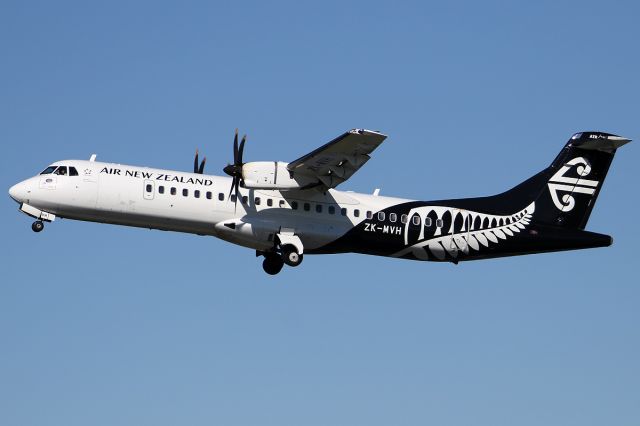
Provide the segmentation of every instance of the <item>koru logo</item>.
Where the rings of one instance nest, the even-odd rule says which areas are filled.
[[[571,211],[575,206],[575,200],[572,193],[579,193],[593,195],[600,181],[582,179],[591,173],[591,166],[585,158],[577,157],[568,162],[553,175],[548,184],[551,196],[555,206],[560,210],[564,212]],[[579,178],[568,177],[564,175],[570,170],[572,166],[577,166],[576,169]],[[559,192],[567,192],[560,198],[558,194]]]

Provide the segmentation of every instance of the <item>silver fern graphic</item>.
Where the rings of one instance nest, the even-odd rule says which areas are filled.
[[[460,253],[467,254],[472,250],[479,251],[493,244],[497,244],[519,233],[529,225],[535,209],[535,201],[528,206],[515,214],[505,216],[480,213],[467,210],[436,206],[425,206],[412,209],[408,215],[409,219],[419,215],[421,224],[429,223],[435,215],[440,221],[448,211],[452,218],[450,226],[446,230],[439,226],[431,237],[425,237],[425,226],[421,226],[418,238],[419,242],[409,245],[409,229],[413,220],[408,220],[404,231],[406,248],[393,254],[394,257],[402,257],[411,254],[420,260],[427,260],[431,259],[444,260],[448,255],[452,258],[457,258]],[[455,232],[455,220],[458,215],[462,215],[462,228]]]

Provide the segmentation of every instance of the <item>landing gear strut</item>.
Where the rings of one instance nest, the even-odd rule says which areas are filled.
[[[270,275],[276,275],[282,270],[284,263],[283,259],[276,253],[275,252],[271,253],[264,253],[263,268],[266,273]]]
[[[32,230],[37,233],[42,231],[44,228],[44,223],[41,221],[39,220],[32,223]]]

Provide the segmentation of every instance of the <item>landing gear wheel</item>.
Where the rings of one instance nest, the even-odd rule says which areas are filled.
[[[282,258],[285,263],[290,266],[295,267],[299,265],[302,261],[303,255],[298,253],[296,249],[291,245],[285,245],[282,250]]]
[[[283,260],[278,255],[274,254],[266,254],[262,265],[265,272],[270,275],[275,275],[279,273],[282,269],[284,264]]]
[[[35,232],[41,232],[44,228],[44,223],[41,221],[36,221],[32,223],[32,230]]]

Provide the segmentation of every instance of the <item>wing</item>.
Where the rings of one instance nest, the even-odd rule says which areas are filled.
[[[323,185],[329,188],[334,188],[349,178],[363,165],[370,159],[370,154],[386,139],[386,135],[373,131],[362,129],[352,129],[317,149],[288,164],[287,168],[293,175],[317,181],[318,185]]]

